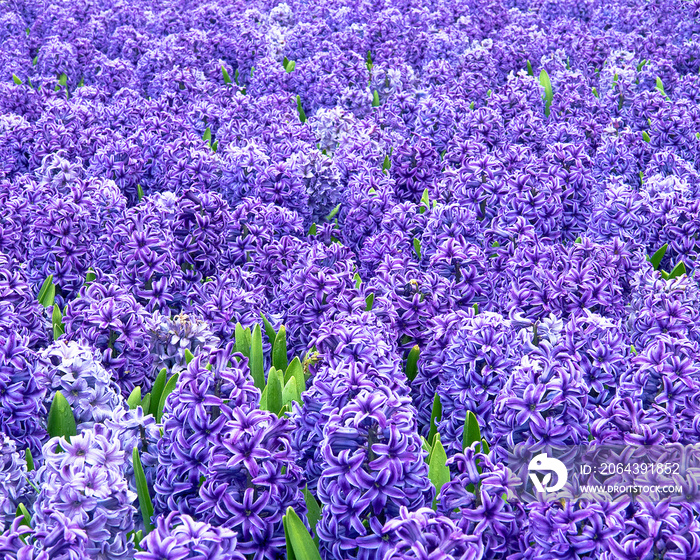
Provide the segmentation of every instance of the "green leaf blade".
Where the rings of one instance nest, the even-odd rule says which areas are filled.
[[[418,371],[418,361],[420,354],[420,349],[418,345],[414,345],[408,355],[405,370],[406,376],[411,383],[417,375]]]
[[[61,392],[57,391],[52,402],[48,415],[47,426],[47,430],[50,437],[63,437],[67,438],[77,434],[77,428],[74,415],[70,405]]]
[[[299,116],[301,122],[304,123],[308,120],[307,119],[306,115],[302,106],[301,99],[299,95],[297,95],[297,108]]]
[[[286,335],[286,330],[283,324],[276,335],[272,353],[272,365],[277,369],[284,371],[286,371],[288,364],[287,352]]]
[[[291,506],[289,506],[284,517],[284,523],[288,554],[288,560],[290,560],[289,550],[292,554],[292,557],[296,560],[322,560],[318,549],[311,536],[302,521]]]
[[[264,365],[264,360],[262,338],[261,328],[259,324],[256,324],[251,335],[251,342],[249,362],[250,371],[255,387],[262,391],[265,386]]]
[[[662,247],[657,250],[652,256],[648,258],[649,262],[653,265],[654,270],[658,270],[661,262],[668,248],[668,244],[666,242]]]
[[[270,322],[265,315],[261,313],[261,317],[263,322],[265,333],[272,347],[272,350],[274,350],[274,343],[276,336],[276,332],[274,328]]]
[[[450,481],[450,468],[446,466],[447,456],[441,441],[439,433],[435,434],[435,440],[432,446],[432,450],[429,463],[429,471],[428,475],[431,482],[436,489],[436,495],[433,504],[433,509],[437,510],[438,496],[443,486]]]
[[[306,381],[304,376],[303,367],[299,357],[294,356],[294,358],[287,368],[285,375],[285,382],[292,377],[296,380],[296,384],[298,389],[299,398],[298,402],[301,402],[301,395],[306,389]]]
[[[127,404],[130,410],[136,409],[141,403],[141,386],[136,386],[129,396],[127,400]]]
[[[41,287],[37,298],[41,305],[46,308],[50,307],[54,305],[55,293],[55,286],[53,283],[53,275],[49,275],[45,280]]]
[[[462,442],[463,450],[470,446],[474,442],[481,441],[480,429],[477,418],[472,411],[467,411],[463,431],[463,440]]]
[[[176,386],[179,376],[178,372],[169,379],[164,388],[158,405],[156,417],[156,422],[160,423],[162,419],[166,398],[173,392]]]
[[[549,117],[553,98],[553,91],[551,81],[545,69],[543,68],[540,73],[539,79],[540,83],[544,87],[545,93],[545,116]]]
[[[427,440],[430,445],[434,446],[433,440],[437,433],[437,422],[442,419],[442,406],[439,395],[436,391],[434,398],[432,409],[431,413],[429,433]]]
[[[140,455],[137,447],[134,447],[132,452],[133,466],[138,498],[144,524],[144,535],[149,533],[153,530],[152,517],[154,512],[149,490],[144,470],[140,459]]]
[[[279,414],[284,404],[283,399],[283,383],[281,371],[272,367],[268,373],[267,388],[266,410],[267,410],[275,414]]]
[[[162,368],[155,380],[150,393],[150,408],[145,408],[145,398],[143,405],[145,414],[151,414],[155,417],[157,413],[157,407],[160,402],[160,399],[167,380],[167,372],[166,368]]]

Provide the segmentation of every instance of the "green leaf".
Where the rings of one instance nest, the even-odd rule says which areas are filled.
[[[155,418],[157,414],[157,407],[160,402],[160,399],[167,380],[167,372],[166,368],[160,369],[160,371],[155,380],[150,393],[151,399],[150,401],[151,405],[150,409],[142,405],[145,414],[152,414]],[[144,403],[145,405],[145,398]]]
[[[286,330],[284,325],[282,325],[275,338],[272,353],[272,363],[274,367],[280,370],[285,371],[288,365],[286,337]]]
[[[65,73],[61,73],[58,78],[58,82],[60,85],[65,87],[67,83],[67,76]]]
[[[285,532],[287,551],[287,560],[322,560],[315,543],[302,521],[290,505],[283,517],[283,524]]]
[[[30,448],[26,448],[25,451],[25,460],[27,468],[27,471],[30,472],[34,470],[35,468],[33,457]]]
[[[239,71],[237,67],[234,74],[234,78],[236,85],[240,85],[239,82]]]
[[[249,362],[249,369],[254,382],[255,387],[262,391],[265,385],[264,366],[264,360],[261,328],[259,324],[256,324],[251,335],[251,342]]]
[[[545,116],[550,116],[550,110],[553,98],[553,94],[552,85],[548,74],[545,69],[542,69],[539,78],[540,84],[544,87],[545,91]]]
[[[577,237],[574,241],[575,244],[580,244],[582,243],[582,239],[579,235],[579,237]]]
[[[486,440],[482,438],[481,443],[482,453],[487,454],[490,452],[490,448]]]
[[[474,311],[474,314],[477,315],[479,314],[479,308],[478,303],[474,303],[472,307]]]
[[[151,520],[154,511],[145,474],[142,465],[138,448],[134,447],[132,452],[133,466],[138,499],[141,512],[144,524],[144,535],[149,533],[154,529]]]
[[[37,57],[36,55],[32,61],[32,65],[37,65],[38,63],[38,54]]]
[[[420,261],[421,259],[421,244],[419,239],[415,238],[413,240],[413,247],[416,254],[418,260]]]
[[[386,174],[387,174],[391,167],[391,163],[390,159],[388,155],[386,155],[384,159],[382,167],[382,171]]]
[[[660,275],[661,273],[662,278],[667,279],[669,279],[669,273],[663,270],[660,270]]]
[[[529,75],[534,77],[534,74],[532,66],[530,61],[528,59],[526,64],[527,70],[527,72]]]
[[[268,373],[267,384],[267,394],[266,409],[275,414],[279,414],[280,411],[284,403],[282,393],[283,389],[282,372],[274,367],[271,367]]]
[[[672,270],[669,274],[668,277],[669,280],[683,275],[686,274],[686,269],[685,265],[683,261],[680,261]]]
[[[380,100],[379,95],[377,90],[375,89],[373,92],[373,98],[372,105],[373,107],[377,107],[380,106]]]
[[[295,356],[295,357],[289,365],[286,370],[284,379],[286,383],[289,379],[294,378],[296,381],[299,397],[306,389],[306,381],[304,375],[302,363],[299,358]],[[301,399],[298,400],[301,404]]]
[[[141,403],[141,386],[136,386],[130,394],[127,400],[127,403],[130,410],[136,409]]]
[[[650,257],[648,257],[649,262],[653,265],[654,270],[658,270],[660,264],[668,248],[668,244],[667,243],[662,246]]]
[[[262,410],[267,410],[267,393],[268,389],[266,385],[261,394],[260,402],[259,405],[259,409]]]
[[[360,275],[356,272],[353,277],[353,279],[355,282],[356,289],[359,289],[362,282]]]
[[[405,372],[406,376],[411,383],[414,380],[418,372],[418,368],[417,364],[420,354],[420,349],[418,345],[414,345],[408,355],[406,365]]]
[[[282,402],[284,406],[294,401],[301,403],[301,399],[298,391],[298,387],[296,379],[289,379],[285,384],[282,390]]]
[[[212,151],[216,153],[218,149],[219,142],[218,138],[214,143],[211,144],[211,147]]]
[[[298,94],[296,98],[297,102],[297,108],[300,120],[304,124],[307,120],[304,110],[302,106],[301,99],[299,95]]]
[[[272,346],[272,350],[274,351],[274,342],[276,338],[276,333],[274,328],[265,315],[261,313],[261,317],[263,322],[264,329],[269,342]]]
[[[647,61],[648,60],[644,59],[638,64],[637,69],[638,72],[642,70],[642,68],[646,65]]]
[[[642,132],[642,137],[645,142],[650,143],[650,138],[649,134],[645,131]]]
[[[436,489],[436,496],[433,502],[433,509],[437,509],[437,498],[443,486],[450,481],[450,468],[446,466],[447,456],[441,441],[439,433],[436,433],[434,441],[432,445],[432,451],[430,456],[428,477]]]
[[[211,140],[211,131],[210,127],[207,127],[204,132],[202,138],[205,142],[210,142]]]
[[[12,76],[13,82],[17,85],[22,85],[22,83],[21,79],[14,74]]]
[[[365,300],[366,302],[366,311],[371,311],[373,307],[374,299],[375,298],[374,293],[370,293],[366,296]]]
[[[231,78],[229,74],[223,65],[221,66],[223,77],[223,79],[225,84],[229,84],[232,82]]]
[[[306,503],[307,509],[307,518],[312,531],[314,531],[317,524],[321,517],[321,508],[313,495],[308,489],[308,486],[303,490],[304,498]]]
[[[317,224],[313,222],[309,229],[308,234],[308,235],[313,236],[315,236],[317,233]]]
[[[437,433],[437,422],[442,419],[442,407],[439,395],[436,391],[434,397],[429,427],[428,441],[432,447],[434,444],[434,438]]]
[[[143,189],[140,184],[137,184],[137,192],[138,202],[140,202],[142,201],[144,197],[144,193]]]
[[[157,410],[156,418],[156,422],[160,423],[162,418],[165,402],[169,394],[173,392],[176,386],[179,375],[180,374],[176,373],[167,381],[160,398]]]
[[[331,211],[324,219],[329,221],[335,217],[338,213],[340,209],[341,205],[340,202],[338,205],[334,207]]]
[[[249,328],[244,329],[240,323],[237,323],[235,327],[235,351],[244,355],[249,358],[251,343],[251,334]]]
[[[184,355],[186,364],[189,365],[194,358],[194,356],[190,350],[189,349],[185,349]]]
[[[49,275],[44,282],[40,290],[37,298],[40,304],[44,307],[50,307],[54,305],[55,291],[55,286],[53,283],[53,275]]]
[[[89,268],[87,273],[86,274],[86,278],[84,284],[86,285],[96,280],[96,275],[93,269]]]
[[[18,518],[21,516],[23,518],[20,524],[31,528],[31,515],[23,503],[19,503],[17,508],[15,517]]]
[[[145,414],[147,415],[148,413],[151,401],[151,393],[147,393],[143,399],[141,403],[141,406]]]
[[[373,67],[373,63],[371,55],[371,51],[368,50],[367,52],[366,59],[366,65],[370,73]]]
[[[665,92],[663,84],[659,76],[656,79],[656,89],[666,97],[668,97]]]
[[[429,462],[430,455],[432,451],[432,448],[428,441],[422,436],[421,435],[422,447],[428,454],[428,457],[426,457],[426,461]]]
[[[143,540],[143,530],[132,532],[134,537],[134,544],[135,544],[137,548],[138,546],[137,551],[141,550],[140,546],[139,546],[141,541]]]
[[[63,437],[67,438],[77,434],[77,428],[73,412],[68,402],[60,391],[57,391],[52,402],[48,415],[47,426],[47,430],[50,437]]]
[[[424,213],[430,208],[429,201],[429,195],[428,188],[425,188],[422,194],[422,196],[420,200],[419,213]]]
[[[470,446],[473,442],[481,440],[480,428],[476,417],[472,411],[467,411],[463,431],[463,439],[462,444],[464,449]]]
[[[599,94],[596,88],[594,87],[592,87],[592,91],[593,95],[597,98],[599,98]]]
[[[62,320],[62,315],[58,304],[54,304],[52,315],[52,320],[53,336],[54,340],[59,340],[60,336],[64,334],[65,330]]]
[[[632,353],[633,352],[636,355],[638,355],[638,352],[633,343],[630,348]]]

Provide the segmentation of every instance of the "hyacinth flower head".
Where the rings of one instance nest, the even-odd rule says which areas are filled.
[[[440,372],[437,390],[443,408],[442,419],[438,427],[447,448],[461,452],[461,435],[467,411],[473,412],[477,417],[487,440],[491,437],[491,415],[496,398],[520,360],[520,346],[515,327],[499,314],[483,311],[475,315],[471,313],[464,317],[443,351],[444,361]],[[427,383],[425,389],[430,390]]]
[[[172,512],[165,516],[160,516],[156,522],[156,528],[143,539],[140,544],[143,550],[135,554],[136,560],[177,559],[195,559],[206,560],[216,558],[226,558],[232,560],[242,560],[246,557],[236,550],[236,532],[220,527],[214,527],[206,523],[197,521],[187,515]]]
[[[198,492],[201,477],[206,475],[211,459],[212,450],[222,436],[222,430],[235,409],[241,407],[245,410],[257,407],[261,395],[254,386],[245,360],[240,361],[232,355],[233,342],[209,356],[197,355],[181,373],[175,389],[165,401],[163,421],[163,435],[157,442],[157,462],[155,480],[156,497],[154,505],[157,512],[176,511],[193,515],[201,502]]]
[[[303,515],[307,509],[302,492],[304,484],[301,470],[295,463],[290,440],[293,426],[289,421],[267,411],[237,407],[223,425],[218,440],[213,445],[202,485],[199,489],[200,503],[197,508],[197,515],[213,525],[231,528],[238,533],[237,551],[257,559],[274,559],[282,557],[285,545],[285,534],[281,519],[288,506]]]
[[[322,517],[316,528],[320,541],[321,554],[325,558],[344,556],[356,558],[381,558],[389,544],[381,530],[387,521],[399,515],[401,506],[416,509],[431,503],[434,496],[434,489],[427,477],[427,466],[415,426],[415,414],[408,397],[401,397],[385,385],[370,391],[363,389],[351,400],[331,415],[325,426],[321,448],[323,470],[318,482],[317,495],[324,507]]]
[[[135,386],[148,382],[155,377],[148,348],[147,320],[148,314],[145,310],[128,291],[115,282],[113,278],[106,277],[106,282],[93,282],[81,288],[80,297],[74,300],[67,306],[63,319],[66,337],[70,340],[85,340],[102,353],[102,362],[105,368],[112,372],[123,394],[128,395]]]
[[[114,410],[122,406],[119,389],[103,366],[100,353],[83,344],[72,341],[58,341],[41,353],[42,372],[45,384],[50,393],[48,400],[51,401],[56,391],[61,391],[70,405],[80,430],[88,429],[96,423],[111,417]],[[50,403],[46,403],[47,410]]]
[[[22,449],[30,448],[32,453],[39,456],[43,440],[46,436],[45,415],[47,411],[44,402],[46,387],[42,384],[38,355],[28,347],[29,340],[11,331],[8,333],[0,332],[0,430]]]
[[[34,507],[33,522],[37,532],[58,529],[56,513],[64,516],[86,535],[85,552],[89,555],[105,554],[107,558],[120,558],[133,552],[133,543],[127,536],[128,532],[134,529],[135,502],[136,496],[130,489],[122,471],[125,453],[108,429],[98,425],[93,429],[84,431],[68,440],[64,438],[52,438],[43,446],[44,463],[35,476],[40,489]]]
[[[422,508],[411,512],[405,507],[401,507],[399,516],[387,522],[384,527],[384,531],[393,537],[394,542],[383,558],[387,560],[421,559],[433,557],[439,557],[448,560],[476,560],[483,557],[484,548],[481,540],[478,536],[464,534],[449,518],[440,515],[428,508]]]
[[[149,330],[151,334],[151,345],[150,352],[154,360],[154,368],[159,372],[163,367],[172,374],[181,372],[186,366],[185,351],[187,350],[194,355],[201,353],[206,356],[219,346],[219,339],[211,330],[206,322],[200,320],[196,317],[191,317],[186,314],[180,314],[170,317],[162,315],[158,312],[154,312],[153,317],[149,321]]]
[[[31,491],[27,476],[27,467],[26,462],[19,454],[15,443],[8,436],[2,434],[2,445],[0,449],[2,464],[0,468],[0,476],[2,480],[0,495],[0,515],[2,515],[3,531],[11,526],[20,502],[28,502],[31,495]]]

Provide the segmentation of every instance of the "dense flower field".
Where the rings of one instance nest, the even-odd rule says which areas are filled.
[[[521,500],[517,492],[524,479],[503,458],[518,443],[547,452],[590,443],[689,444],[700,443],[700,290],[696,276],[700,242],[700,2],[696,0],[433,0],[281,2],[277,0],[6,0],[0,7],[0,558],[13,560],[158,559],[508,560],[578,559],[635,560],[700,558],[700,469],[684,468],[675,481],[683,487],[684,500]]]

